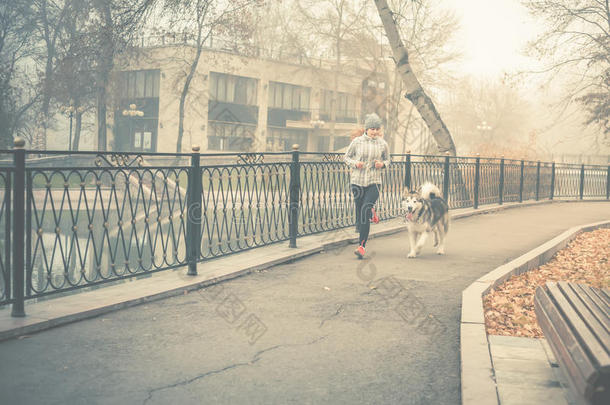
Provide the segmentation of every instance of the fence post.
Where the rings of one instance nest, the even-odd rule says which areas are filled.
[[[519,201],[520,203],[523,202],[523,195],[524,175],[524,160],[521,160],[520,165],[520,174],[519,193]]]
[[[555,180],[555,162],[552,162],[551,175],[550,197],[550,200],[553,200],[554,196]]]
[[[444,165],[444,169],[443,190],[443,196],[446,202],[449,203],[449,191],[450,177],[449,179],[450,171],[450,154],[448,151],[446,154]]]
[[[503,199],[504,179],[504,174],[505,160],[503,155],[500,162],[499,187],[499,204],[502,205],[503,203]]]
[[[293,150],[292,155],[292,161],[290,173],[291,173],[290,180],[290,192],[289,199],[290,197],[289,228],[289,235],[290,239],[289,246],[291,248],[297,248],[296,241],[298,230],[298,218],[300,199],[300,176],[299,151],[299,145],[295,143],[292,147]]]
[[[202,183],[200,165],[200,147],[196,145],[192,146],[191,165],[188,172],[187,204],[187,222],[186,239],[188,270],[188,275],[197,275],[197,264],[200,255],[201,235],[201,221]]]
[[[584,187],[585,169],[585,165],[584,162],[581,166],[580,179],[580,191],[579,189],[580,198],[582,201],[584,194]]]
[[[32,186],[32,175],[31,172],[26,173],[26,188],[25,221],[25,227],[26,231],[25,240],[25,281],[26,279],[25,288],[25,296],[29,297],[32,292],[32,240],[32,198],[33,193]]]
[[[474,195],[474,209],[477,209],[479,204],[479,194],[480,172],[480,156],[477,152],[477,155],[475,165],[475,174]]]
[[[539,193],[540,177],[540,173],[541,163],[539,160],[537,163],[536,188],[535,193],[535,200],[538,201],[539,199]]]
[[[610,199],[610,164],[607,169],[607,186],[606,195],[606,199]]]
[[[406,161],[405,168],[405,174],[404,187],[408,189],[407,190],[411,191],[411,152],[407,151]]]
[[[13,200],[13,294],[12,317],[25,317],[24,302],[24,287],[25,277],[24,254],[25,214],[25,140],[17,136],[14,141],[14,167]]]

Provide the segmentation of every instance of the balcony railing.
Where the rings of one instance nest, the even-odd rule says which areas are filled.
[[[267,59],[282,62],[317,67],[327,67],[332,65],[332,58],[329,63],[323,58],[318,57],[281,49],[264,48],[241,42],[210,36],[205,41],[203,45],[204,49],[235,54],[249,57]],[[131,46],[144,48],[172,46],[195,46],[197,38],[193,33],[186,32],[171,32],[155,35],[148,35],[137,38]]]
[[[264,153],[200,153],[196,150],[190,154],[30,151],[18,148],[0,152],[0,282],[0,305],[13,304],[13,316],[24,316],[24,301],[187,265],[189,274],[197,274],[197,264],[221,256],[283,241],[295,247],[299,237],[355,225],[355,212],[349,186],[350,173],[341,154],[300,152]],[[414,188],[430,180],[440,186],[451,208],[477,207],[487,204],[559,198],[580,199],[610,199],[610,167],[472,157],[407,155],[392,155],[392,164],[384,172],[377,212],[382,220],[399,217],[401,195],[404,187]]]

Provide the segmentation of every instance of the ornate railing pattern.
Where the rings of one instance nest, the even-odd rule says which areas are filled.
[[[449,169],[449,175],[450,179],[449,184],[449,202],[453,208],[461,208],[473,206],[474,197],[473,193],[470,191],[474,189],[476,170],[476,164],[466,159],[456,159],[454,163],[452,163]]]
[[[516,202],[520,200],[520,188],[521,170],[521,166],[519,161],[511,160],[506,160],[504,167],[504,177],[503,200],[505,202]]]
[[[566,164],[556,165],[555,194],[556,197],[579,197],[579,191],[581,167],[577,165]]]
[[[352,206],[352,197],[349,186],[349,171],[343,162],[331,160],[324,160],[320,162],[310,161],[300,162],[300,194],[298,235],[306,235],[344,227],[354,222]]]
[[[126,161],[117,161],[117,166],[92,168],[62,168],[50,167],[26,168],[26,297],[34,297],[123,278],[186,264],[185,250],[186,194],[181,188],[181,176],[185,184],[187,167],[125,167]]]
[[[297,152],[270,153],[199,154],[197,150],[189,154],[132,154],[100,152],[27,151],[17,148],[12,151],[1,151],[0,170],[0,305],[12,303],[14,316],[23,315],[23,301],[187,265],[191,274],[196,274],[197,262],[286,240],[294,248],[298,237],[355,225],[355,215],[349,183],[350,171],[339,154]],[[392,155],[392,165],[382,171],[382,183],[376,208],[382,221],[401,215],[400,203],[404,187],[415,189],[427,180],[436,183],[442,190],[451,208],[477,207],[486,204],[558,198],[610,198],[610,167],[561,164],[475,157],[407,155]]]
[[[12,174],[10,168],[2,167],[0,170],[0,303],[8,303],[12,302],[11,289],[11,243],[11,195],[12,189],[11,182]]]
[[[583,195],[590,197],[598,197],[603,198],[608,191],[608,183],[607,172],[601,165],[596,167],[585,167],[583,181],[584,179],[583,190]]]
[[[262,159],[249,158],[235,165],[219,165],[205,166],[201,167],[202,201],[200,258],[211,258],[288,239],[288,213],[290,174],[290,164],[286,162],[280,163],[263,163]]]
[[[401,210],[400,205],[405,183],[405,178],[406,174],[404,161],[404,157],[396,157],[400,160],[383,171],[382,176],[382,186],[380,190],[380,196],[376,205],[380,220],[390,219],[400,215]],[[355,221],[355,212],[352,205],[349,210],[354,213],[354,223]]]

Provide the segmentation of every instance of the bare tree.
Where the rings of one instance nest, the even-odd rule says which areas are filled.
[[[444,154],[448,152],[454,156],[456,153],[456,149],[450,133],[437,110],[431,98],[427,95],[412,68],[409,59],[409,54],[401,38],[393,13],[390,9],[386,0],[375,0],[375,4],[382,22],[396,62],[396,68],[400,74],[406,89],[405,97],[411,101],[430,130],[432,135],[436,141],[439,152]]]
[[[479,153],[483,156],[498,156],[503,154],[507,157],[534,158],[537,151],[526,149],[536,125],[540,124],[540,115],[534,112],[534,107],[516,83],[506,80],[480,80],[465,78],[454,84],[451,88],[446,107],[445,120],[452,128],[456,143],[460,146],[460,154],[466,154]]]
[[[42,82],[41,95],[40,116],[38,124],[39,128],[36,133],[38,144],[35,146],[41,149],[46,149],[46,144],[47,130],[50,124],[50,119],[52,96],[52,88],[55,80],[54,75],[58,62],[62,56],[57,48],[59,38],[64,28],[64,23],[69,11],[69,1],[61,1],[36,0],[32,2],[32,9],[35,14],[35,25],[37,34],[36,43],[42,44],[41,48],[38,52],[37,63],[42,66],[40,74]]]
[[[28,68],[33,56],[32,46],[34,34],[34,16],[30,7],[30,2],[25,0],[17,0],[9,2],[3,2],[0,6],[0,147],[5,148],[12,147],[12,138],[16,135],[24,135],[29,141],[26,116],[32,112],[32,108],[38,100],[37,83],[29,73]]]
[[[115,58],[119,52],[130,47],[133,38],[138,36],[140,28],[144,18],[154,5],[155,0],[91,0],[90,26],[90,38],[96,45],[96,49],[94,65],[96,72],[95,78],[97,113],[98,139],[98,150],[107,150],[107,116],[108,96],[107,92],[111,73],[114,67]]]
[[[277,56],[289,54],[303,64],[315,67],[330,65],[336,79],[348,73],[367,76],[370,81],[382,82],[385,88],[372,95],[363,94],[368,112],[375,111],[386,118],[386,137],[390,145],[395,144],[397,138],[404,138],[409,126],[421,119],[418,114],[410,114],[411,120],[399,112],[406,100],[402,97],[405,89],[394,63],[389,63],[388,57],[391,53],[380,40],[384,28],[379,23],[377,12],[369,2],[357,3],[348,3],[337,0],[320,1],[293,0],[261,10],[262,16],[255,23],[256,27],[254,43]],[[443,65],[456,57],[456,53],[448,52],[444,46],[457,28],[456,18],[450,13],[435,9],[430,0],[421,0],[415,2],[395,1],[399,29],[408,51],[413,56],[412,67],[424,85],[440,87],[448,80],[448,76],[443,70]],[[331,80],[328,88],[337,94],[335,80]],[[330,107],[335,118],[336,96]],[[332,133],[333,120],[329,119],[328,126]],[[326,59],[322,63],[320,57]]]
[[[196,73],[205,44],[215,31],[224,31],[227,36],[248,36],[247,27],[240,23],[240,14],[250,6],[258,4],[258,0],[243,0],[226,3],[215,0],[165,0],[164,9],[172,13],[170,25],[174,31],[183,31],[184,41],[192,46],[185,49],[187,67],[179,101],[179,120],[176,152],[181,153],[184,133],[184,119],[187,100],[193,79]]]
[[[458,23],[453,12],[438,9],[431,0],[405,1],[398,0],[390,3],[393,9],[397,27],[410,56],[410,64],[423,86],[430,89],[445,88],[456,80],[445,69],[446,64],[460,56],[454,51],[449,51],[446,46],[456,31]],[[379,36],[383,35],[383,26],[379,26],[378,16],[376,12],[364,26],[368,29],[366,33],[369,39],[359,38],[355,46],[360,47],[361,53],[364,49],[368,54],[364,59],[368,64],[371,71],[382,75],[390,86],[387,92],[387,108],[386,139],[393,153],[399,138],[402,142],[402,153],[406,152],[408,144],[414,147],[422,141],[418,138],[429,137],[429,132],[425,127],[418,124],[422,117],[413,112],[413,104],[403,98],[405,86],[394,63],[385,63],[392,50],[386,49],[386,44],[379,44]],[[362,43],[372,43],[370,46],[363,47]]]
[[[94,72],[96,48],[97,44],[91,40],[89,33],[89,8],[87,4],[77,0],[70,0],[68,11],[64,17],[62,29],[59,35],[55,48],[59,56],[56,65],[50,90],[54,99],[59,105],[59,110],[74,119],[74,135],[71,145],[72,150],[78,150],[79,146],[82,127],[83,114],[94,107],[95,101],[95,76]]]
[[[326,54],[331,46],[317,35],[309,22],[305,20],[301,9],[307,5],[317,3],[302,3],[304,0],[268,0],[254,10],[248,23],[252,28],[252,35],[248,43],[252,44],[257,51],[259,56],[292,62],[297,62],[304,66],[321,67],[322,63],[321,55]]]
[[[333,75],[333,88],[330,106],[330,116],[329,129],[330,133],[329,150],[334,150],[335,127],[337,116],[339,85],[339,76],[343,73],[344,64],[343,55],[348,42],[353,41],[362,27],[366,13],[367,3],[363,1],[332,0],[310,2],[296,1],[302,18],[302,22],[307,25],[307,29],[328,47],[327,53],[334,56]]]
[[[546,30],[529,46],[530,53],[546,61],[547,65],[541,72],[552,73],[551,78],[562,72],[568,73],[572,79],[565,102],[579,101],[588,112],[588,118],[585,123],[598,125],[604,133],[606,142],[610,143],[609,115],[610,111],[610,6],[608,0],[528,0],[523,2],[533,15],[545,21]]]
[[[602,75],[598,80],[593,90],[580,97],[579,100],[585,107],[588,113],[588,116],[584,124],[600,126],[604,132],[604,140],[606,144],[610,145],[610,67]]]
[[[212,31],[209,20],[213,10],[209,10],[213,7],[211,1],[201,0],[197,0],[193,2],[189,1],[178,1],[169,3],[173,7],[177,7],[180,11],[190,15],[193,19],[194,25],[194,30],[190,33],[195,36],[194,45],[195,43],[195,53],[188,69],[180,95],[179,106],[179,118],[178,133],[176,147],[176,153],[182,152],[182,143],[184,131],[184,119],[186,98],[189,92],[190,86],[198,66],[204,43],[209,37]]]

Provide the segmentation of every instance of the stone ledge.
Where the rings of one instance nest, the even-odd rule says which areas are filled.
[[[461,323],[460,328],[460,350],[461,354],[460,358],[461,368],[461,391],[462,403],[466,404],[489,405],[494,405],[498,404],[497,392],[495,386],[495,379],[492,366],[484,324],[477,324]],[[482,383],[490,380],[493,384]]]

